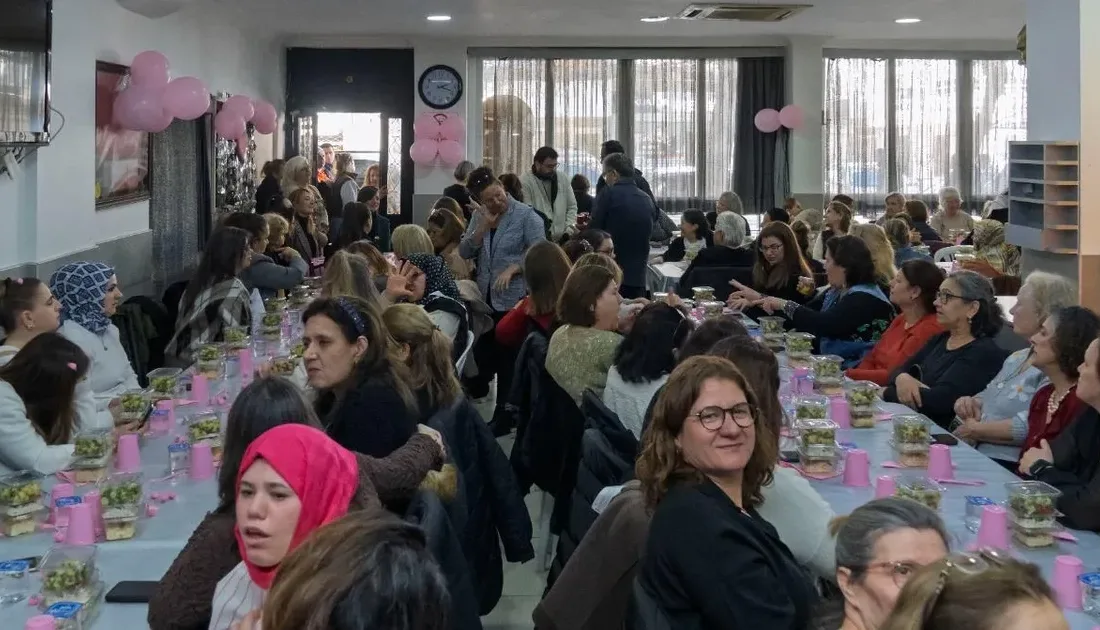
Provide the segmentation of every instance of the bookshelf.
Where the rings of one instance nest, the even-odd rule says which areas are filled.
[[[1006,227],[1006,241],[1024,248],[1057,254],[1074,255],[1078,253],[1079,201],[1079,145],[1075,142],[1024,142],[1009,142],[1009,221]]]

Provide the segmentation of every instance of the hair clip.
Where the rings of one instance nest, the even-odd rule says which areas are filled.
[[[78,367],[76,363],[74,362],[70,362],[66,364],[68,368],[69,368],[73,371],[77,371]]]

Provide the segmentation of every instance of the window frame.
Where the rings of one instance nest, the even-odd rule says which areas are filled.
[[[908,59],[934,59],[955,61],[957,84],[955,89],[957,118],[956,133],[959,182],[944,182],[944,186],[956,185],[970,212],[980,211],[984,202],[994,197],[987,195],[976,196],[974,192],[973,169],[973,160],[975,152],[973,133],[973,78],[971,62],[995,60],[1018,61],[1018,52],[1001,50],[947,51],[919,50],[885,50],[825,48],[822,57],[823,72],[828,59],[863,58],[887,61],[886,68],[886,106],[888,131],[887,146],[888,164],[887,168],[888,192],[898,191],[897,155],[896,84],[897,61]],[[861,210],[881,210],[885,200],[874,200],[870,205],[861,205]],[[822,95],[823,101],[827,86],[823,84]],[[838,192],[823,190],[824,195]],[[823,170],[822,182],[826,184]]]

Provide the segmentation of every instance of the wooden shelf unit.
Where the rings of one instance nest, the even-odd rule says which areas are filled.
[[[1008,242],[1025,248],[1059,254],[1074,255],[1078,253],[1079,201],[1079,145],[1075,142],[1023,142],[1009,142],[1009,221],[1006,227],[1006,237]]]

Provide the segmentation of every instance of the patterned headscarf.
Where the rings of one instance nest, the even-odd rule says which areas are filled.
[[[1005,229],[1003,224],[997,221],[990,219],[983,219],[974,224],[972,240],[975,248],[978,250],[984,250],[998,247],[1005,243]]]
[[[100,262],[76,262],[65,265],[52,275],[49,282],[50,289],[61,305],[61,322],[72,321],[95,334],[102,334],[111,325],[111,321],[104,312],[104,302],[109,282],[115,271],[112,267]]]
[[[431,254],[416,253],[407,255],[407,260],[417,267],[425,274],[426,285],[425,296],[417,303],[422,304],[428,303],[430,294],[438,292],[455,300],[460,300],[460,294],[456,283],[450,271],[441,257]]]

